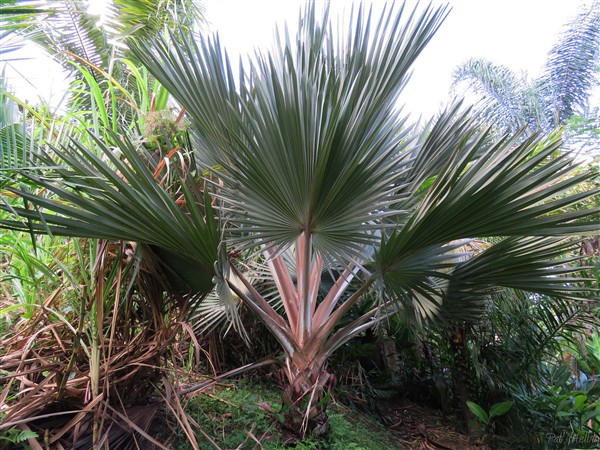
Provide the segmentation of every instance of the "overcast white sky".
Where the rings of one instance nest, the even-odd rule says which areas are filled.
[[[586,0],[449,0],[452,9],[449,16],[414,67],[414,74],[402,97],[406,107],[404,111],[427,117],[435,113],[448,100],[452,70],[463,61],[470,57],[484,57],[508,66],[517,71],[524,70],[531,76],[538,75],[550,48],[558,36],[564,24],[578,12]],[[222,41],[231,55],[252,53],[253,48],[267,46],[272,42],[274,25],[286,21],[292,26],[296,24],[299,10],[304,1],[298,0],[205,0],[206,16],[211,30],[219,32]],[[10,72],[11,84],[18,95],[34,102],[37,95],[57,101],[65,86],[47,61],[37,60],[18,64],[19,73]],[[351,0],[331,0],[333,14],[341,13],[345,6],[351,4]],[[375,8],[380,8],[385,0],[374,0]],[[409,6],[416,4],[416,0],[408,0]],[[443,3],[435,0],[434,4]]]
[[[584,0],[449,0],[452,10],[443,25],[415,64],[413,76],[402,97],[407,112],[427,117],[435,113],[449,98],[452,71],[460,63],[471,57],[484,57],[508,66],[517,71],[525,71],[531,76],[538,76],[545,61],[547,53],[558,36],[564,24],[577,13],[584,4]],[[208,0],[206,4],[206,15],[211,28],[219,32],[222,41],[231,53],[250,53],[255,46],[271,45],[274,24],[286,21],[292,26],[296,24],[299,8],[305,3],[300,0]],[[352,2],[348,0],[330,0],[332,14],[339,13]],[[381,7],[385,0],[374,0],[375,8]],[[407,0],[411,7],[416,4],[417,0]],[[438,5],[446,2],[434,0],[433,4]],[[420,1],[422,6],[429,2]]]

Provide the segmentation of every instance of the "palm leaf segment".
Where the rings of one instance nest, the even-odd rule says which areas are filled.
[[[594,0],[588,7],[583,9],[565,28],[560,38],[550,51],[546,65],[546,72],[540,81],[548,93],[546,112],[549,122],[555,124],[563,124],[575,114],[584,114],[592,90],[598,83],[598,64],[600,60],[600,1]]]
[[[597,85],[598,63],[600,56],[600,6],[599,0],[595,0],[581,10],[581,11],[565,28],[563,33],[549,52],[543,75],[529,82],[525,74],[516,74],[507,67],[482,59],[470,59],[457,68],[454,73],[454,85],[467,81],[467,88],[481,98],[479,113],[486,122],[497,125],[502,133],[506,131],[515,132],[523,126],[528,126],[532,130],[540,130],[549,135],[556,127],[564,125],[575,115],[590,116],[588,103],[593,87]]]
[[[559,263],[551,257],[567,252],[564,238],[550,237],[593,232],[598,228],[598,209],[567,211],[569,206],[593,195],[599,191],[560,196],[592,175],[586,174],[567,176],[573,169],[573,161],[565,155],[556,158],[552,157],[560,143],[556,140],[541,141],[532,137],[517,145],[520,136],[501,140],[490,148],[486,148],[485,134],[472,130],[461,135],[466,138],[457,147],[454,156],[440,172],[406,224],[381,241],[372,269],[388,291],[388,295],[419,311],[421,317],[434,317],[449,309],[465,318],[474,318],[482,312],[482,299],[492,286],[512,287],[539,292],[562,295],[572,290],[564,287],[572,279],[553,280],[557,274],[550,269]],[[455,250],[474,237],[511,236],[507,240],[493,246],[482,255],[464,262],[465,255]],[[468,307],[469,297],[464,289],[456,289],[466,280],[470,282],[478,307]],[[482,261],[494,255],[495,264],[483,265]],[[521,274],[518,278],[512,269],[518,267]],[[564,273],[575,272],[577,269],[565,269]],[[514,284],[517,279],[522,280],[518,287]],[[450,302],[442,308],[443,301]]]
[[[527,124],[527,113],[526,109],[528,105],[527,99],[524,94],[527,90],[526,81],[507,67],[482,59],[470,59],[454,70],[453,76],[455,85],[462,81],[467,82],[469,90],[481,97],[483,105],[480,112],[488,123],[498,123],[503,130],[516,131],[521,127]],[[535,130],[538,123],[531,124]]]
[[[565,258],[565,254],[575,254],[576,245],[573,241],[559,237],[511,237],[487,248],[477,255],[457,265],[446,282],[442,312],[442,317],[447,320],[462,321],[469,319],[478,320],[488,305],[491,294],[498,292],[498,288],[508,288],[531,294],[532,293],[557,297],[564,299],[578,299],[593,292],[593,288],[587,289],[580,284],[585,281],[592,281],[581,277],[579,271],[590,268],[575,264],[582,258],[578,257]]]

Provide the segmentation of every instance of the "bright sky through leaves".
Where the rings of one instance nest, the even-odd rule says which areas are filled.
[[[451,72],[458,64],[471,57],[483,57],[508,66],[515,71],[524,70],[531,76],[538,75],[548,51],[557,38],[562,28],[580,9],[587,0],[450,0],[452,10],[447,20],[416,63],[413,77],[402,97],[407,112],[428,117],[435,113],[450,97]],[[293,30],[297,22],[298,12],[304,0],[205,0],[206,16],[211,31],[218,31],[224,44],[235,60],[239,54],[252,53],[254,48],[268,46],[272,41],[274,25],[287,21]],[[66,85],[56,67],[46,58],[11,62],[7,72],[10,78],[10,84],[17,95],[35,104],[38,95],[54,104],[59,102]],[[331,0],[332,16],[339,14],[352,3],[347,0]],[[374,0],[374,8],[377,13],[386,2],[382,0]],[[416,4],[416,0],[408,0],[409,9]],[[36,54],[29,49],[21,57]],[[92,4],[95,9],[100,2],[94,0]],[[8,54],[4,58],[15,58],[14,54]],[[443,3],[435,0],[435,4]]]

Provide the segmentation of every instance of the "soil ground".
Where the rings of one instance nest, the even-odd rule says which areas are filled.
[[[411,450],[442,450],[446,449],[455,450],[486,450],[494,448],[479,442],[472,442],[466,434],[460,431],[460,424],[457,418],[453,416],[446,417],[441,411],[417,404],[408,400],[391,399],[379,401],[377,405],[377,409],[383,424],[398,437],[400,448],[405,448]]]

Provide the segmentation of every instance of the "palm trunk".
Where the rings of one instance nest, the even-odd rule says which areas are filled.
[[[480,424],[467,405],[467,401],[474,399],[471,392],[469,379],[470,375],[468,355],[466,345],[466,331],[463,326],[456,324],[453,328],[448,329],[448,333],[453,360],[452,373],[455,394],[459,402],[462,415],[469,435],[476,436],[482,434],[482,429]]]
[[[328,355],[349,339],[378,323],[371,319],[378,314],[378,306],[338,330],[336,326],[353,305],[357,303],[372,284],[374,280],[368,280],[344,300],[342,297],[358,270],[354,261],[348,263],[327,294],[319,302],[319,289],[324,263],[323,258],[313,249],[311,234],[305,232],[296,240],[295,265],[297,281],[295,282],[282,256],[273,249],[265,248],[265,257],[281,298],[285,315],[275,310],[244,276],[234,263],[228,267],[242,283],[247,293],[228,279],[223,281],[262,321],[281,345],[286,355],[283,380],[284,425],[296,439],[311,435],[322,437],[328,434],[330,428],[326,413],[326,390],[333,382],[333,378],[326,369]],[[389,317],[390,312],[386,311],[381,317]]]
[[[333,376],[326,371],[326,362],[321,360],[308,362],[303,358],[299,361],[293,357],[286,357],[285,382],[283,397],[283,401],[285,409],[284,416],[284,427],[296,437],[301,439],[307,436],[326,437],[330,430],[330,425],[326,412],[327,404],[325,400],[326,390],[332,383]]]
[[[394,338],[390,337],[387,329],[383,329],[380,339],[382,355],[386,371],[389,377],[390,383],[394,386],[398,386],[401,382],[401,372],[402,368],[400,356],[396,347],[396,342]]]

